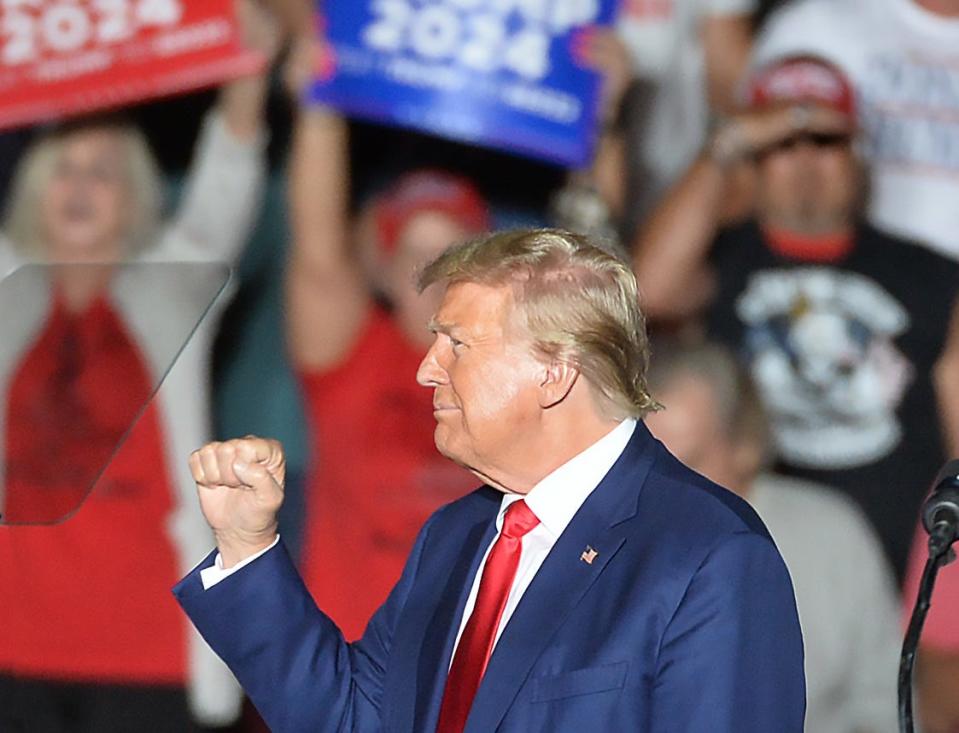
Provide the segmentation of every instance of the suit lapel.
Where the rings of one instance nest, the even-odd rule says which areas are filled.
[[[495,730],[510,707],[536,661],[563,624],[570,612],[599,577],[625,541],[625,534],[620,524],[636,514],[639,491],[651,465],[655,442],[640,421],[624,452],[580,509],[549,553],[506,626],[494,650],[468,719],[465,733],[480,733]],[[596,552],[591,563],[580,558],[588,546]]]
[[[406,605],[395,648],[390,658],[398,665],[391,677],[395,686],[387,698],[394,704],[388,729],[399,731],[422,731],[432,733],[437,723],[443,688],[459,624],[475,573],[485,551],[495,534],[495,520],[500,494],[492,489],[485,489],[489,496],[481,496],[465,521],[461,518],[453,528],[447,522],[437,523],[424,550],[425,557],[412,594]]]

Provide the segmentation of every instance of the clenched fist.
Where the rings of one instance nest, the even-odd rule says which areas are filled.
[[[230,567],[270,545],[277,535],[277,513],[283,500],[285,463],[281,445],[278,441],[249,436],[239,439],[210,443],[191,454],[189,464],[197,486],[202,512],[213,530],[224,568]]]

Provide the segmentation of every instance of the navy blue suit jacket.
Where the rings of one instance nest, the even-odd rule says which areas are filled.
[[[802,641],[790,579],[779,553],[757,516],[744,501],[682,466],[639,424],[621,457],[577,513],[544,562],[497,642],[468,720],[466,733],[626,731],[693,733],[802,733],[805,701]],[[401,578],[358,642],[347,645],[333,622],[317,609],[281,545],[205,592],[198,571],[213,563],[213,553],[175,588],[176,596],[204,637],[232,669],[274,732],[329,731],[433,732],[462,611],[477,567],[493,536],[501,494],[486,486],[436,512],[422,529]],[[598,551],[592,564],[580,559],[587,545]]]

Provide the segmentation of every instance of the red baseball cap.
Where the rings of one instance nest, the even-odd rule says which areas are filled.
[[[439,170],[425,169],[404,174],[377,199],[375,218],[380,245],[385,253],[392,253],[395,249],[402,230],[415,215],[424,212],[440,212],[450,217],[471,233],[487,231],[490,227],[489,205],[472,183],[463,177]]]
[[[813,102],[832,108],[854,121],[856,116],[854,91],[847,77],[837,66],[817,56],[804,55],[783,58],[766,65],[752,74],[747,87],[747,103],[753,107],[761,107],[777,102]]]

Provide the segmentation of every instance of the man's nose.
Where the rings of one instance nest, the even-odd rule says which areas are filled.
[[[418,384],[427,387],[435,387],[446,382],[446,372],[440,365],[437,359],[436,348],[435,342],[420,363],[416,376]]]

